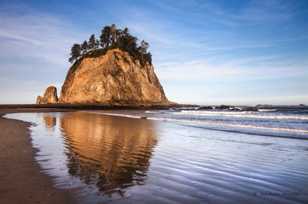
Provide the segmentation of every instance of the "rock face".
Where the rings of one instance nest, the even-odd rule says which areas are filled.
[[[43,96],[42,98],[42,96],[38,96],[36,102],[38,104],[53,104],[58,103],[58,100],[57,91],[56,87],[52,86],[49,86],[46,90]]]
[[[42,103],[43,98],[41,96],[37,96],[36,103],[37,104],[42,104],[43,102]]]
[[[97,56],[88,56],[77,62],[71,67],[67,75],[61,91],[61,95],[59,101],[60,103],[79,104],[97,103],[101,104],[124,105],[162,105],[169,104],[162,87],[155,73],[152,65],[148,63],[140,64],[139,60],[134,60],[128,53],[118,49],[112,49],[103,55]]]

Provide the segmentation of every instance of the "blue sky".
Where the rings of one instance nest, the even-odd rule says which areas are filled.
[[[68,59],[71,45],[76,42],[81,42],[89,37],[92,33],[99,35],[101,28],[105,25],[114,23],[121,27],[127,26],[134,35],[149,42],[155,69],[169,99],[175,101],[185,103],[212,104],[291,104],[308,103],[308,1],[304,0],[227,0],[223,1],[179,0],[175,1],[167,0],[153,0],[73,1],[29,1],[0,0],[0,103],[33,103],[37,95],[41,94],[48,85],[53,84],[60,89],[69,67]]]

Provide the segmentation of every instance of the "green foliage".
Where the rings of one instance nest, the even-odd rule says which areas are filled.
[[[149,44],[143,40],[141,42],[139,46],[138,42],[138,38],[130,34],[128,28],[121,29],[117,29],[116,25],[112,24],[111,26],[104,26],[102,30],[101,29],[101,34],[99,40],[96,39],[94,34],[91,35],[88,42],[84,41],[81,45],[77,44],[74,44],[71,50],[71,56],[68,60],[72,63],[87,55],[98,56],[105,53],[110,49],[118,48],[124,51],[127,51],[131,56],[140,61],[141,64],[152,63],[152,57],[151,53],[147,51],[149,47]]]
[[[99,44],[98,45],[98,41],[96,39],[94,34],[92,34],[89,39],[88,44],[88,49],[90,50],[97,49]]]
[[[74,44],[71,49],[71,58],[70,56],[69,60],[71,63],[75,61],[76,60],[78,60],[81,55],[81,48],[80,44]]]
[[[100,37],[100,44],[103,49],[107,49],[109,46],[111,42],[110,39],[111,34],[111,30],[110,26],[106,26],[102,29]]]
[[[81,46],[81,50],[82,54],[86,54],[88,50],[89,46],[87,42],[88,41],[84,41]]]

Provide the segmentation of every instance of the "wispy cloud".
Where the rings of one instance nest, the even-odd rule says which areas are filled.
[[[280,22],[282,23],[292,18],[296,13],[298,8],[296,3],[288,1],[276,0],[263,2],[253,0],[234,10],[227,9],[216,2],[192,1],[179,1],[176,5],[170,1],[158,1],[149,3],[168,13],[178,14],[178,18],[175,18],[148,10],[143,8],[129,7],[124,9],[130,17],[126,19],[121,18],[122,24],[129,26],[134,33],[149,41],[155,48],[159,49],[159,53],[166,51],[174,54],[175,47],[177,55],[182,52],[191,53],[215,54],[234,50],[257,49],[264,49],[278,47],[287,43],[308,39],[305,34],[295,35],[288,35],[287,32],[279,36],[274,39],[266,37],[268,33],[259,33],[260,37],[255,33],[245,33],[246,28],[239,28],[248,25],[256,25],[267,26]],[[227,29],[223,26],[217,25],[210,27],[212,20],[217,21],[226,21],[233,25],[236,25],[236,29]],[[177,29],[184,26],[189,28],[185,30]],[[194,12],[187,13],[188,10]],[[189,18],[185,17],[189,14]],[[220,38],[219,42],[216,38]]]
[[[254,57],[238,59],[215,63],[211,63],[205,60],[199,60],[182,63],[163,63],[158,65],[158,73],[161,79],[166,81],[191,82],[200,83],[207,80],[212,81],[218,79],[222,80],[231,79],[239,79],[237,80],[247,79],[251,80],[274,79],[298,77],[308,75],[308,70],[304,68],[308,66],[308,61],[298,62],[294,60],[286,59],[275,56],[264,56],[262,57]]]
[[[242,26],[260,24],[265,24],[283,22],[289,20],[295,16],[299,11],[300,6],[299,2],[291,0],[275,0],[263,1],[255,0],[245,1],[240,5],[242,6],[235,9],[226,8],[224,3],[217,1],[197,1],[178,1],[177,4],[172,3],[172,1],[156,1],[152,3],[160,8],[170,12],[176,13],[183,16],[187,15],[187,11],[194,11],[188,15],[196,17],[191,19],[200,19],[200,21],[193,22],[196,24],[203,25],[209,21],[213,21],[221,24],[227,26]]]
[[[32,95],[25,97],[28,103],[31,96],[34,102],[35,95],[40,93],[50,83],[58,83],[63,79],[69,64],[67,61],[71,44],[80,40],[83,33],[75,30],[71,24],[63,19],[50,15],[38,12],[22,5],[14,8],[13,12],[11,7],[2,7],[0,15],[0,43],[1,47],[0,58],[1,62],[0,67],[1,75],[0,80],[1,92],[8,92],[12,93],[5,99],[9,101],[16,100],[18,94],[25,93]],[[3,98],[0,102],[4,103]],[[9,83],[14,81],[17,83]],[[6,87],[5,91],[2,87]]]
[[[12,15],[9,13],[0,13],[0,36],[1,46],[6,51],[1,53],[0,57],[9,56],[13,56],[17,59],[25,56],[42,60],[43,59],[51,63],[58,65],[68,64],[65,61],[68,55],[69,47],[73,42],[77,40],[79,35],[78,32],[73,32],[73,30],[68,23],[63,22],[63,20],[44,14],[34,13],[30,11],[23,15]]]

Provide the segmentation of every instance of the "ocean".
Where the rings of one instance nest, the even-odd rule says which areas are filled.
[[[187,109],[181,108],[185,110],[178,109],[151,111],[153,110],[145,111],[105,111],[102,113],[117,116],[137,118],[146,118],[152,120],[168,121],[183,125],[207,129],[250,134],[268,136],[286,137],[308,139],[308,107],[287,107],[282,107],[260,108],[253,111],[227,110],[229,109],[221,110],[199,110],[196,108]]]
[[[53,177],[54,184],[57,188],[70,190],[82,203],[243,203],[308,203],[308,113],[306,108],[262,108],[254,111],[226,110],[196,110],[196,108],[188,108],[164,110],[88,111],[45,113],[21,113],[7,114],[6,117],[31,122],[31,134],[32,144],[38,151],[35,159],[40,164],[43,173]]]

